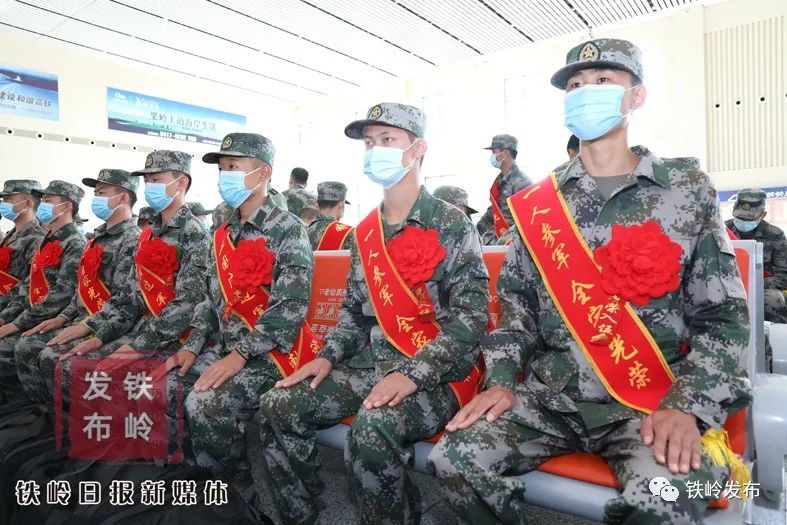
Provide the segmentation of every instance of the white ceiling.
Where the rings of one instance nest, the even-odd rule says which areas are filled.
[[[350,88],[416,75],[434,67],[572,33],[703,2],[699,0],[0,0],[0,32],[31,41],[45,39],[105,52],[122,60],[133,60],[257,92],[288,102],[299,103]]]

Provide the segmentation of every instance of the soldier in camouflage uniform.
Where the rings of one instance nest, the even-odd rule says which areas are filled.
[[[268,196],[274,206],[286,211],[288,210],[287,197],[281,192],[273,188],[270,181],[268,183]]]
[[[211,209],[207,209],[199,202],[187,202],[186,205],[195,217],[201,222],[206,233],[210,232],[210,228],[207,223],[207,217],[211,216],[215,210]]]
[[[0,258],[0,270],[21,282],[28,276],[33,255],[45,233],[45,231],[36,218],[36,210],[39,200],[31,194],[33,190],[41,190],[38,181],[30,180],[7,180],[0,195],[3,202],[2,207],[3,217],[14,222],[14,228],[5,236],[0,244],[0,253],[4,253]],[[13,287],[9,281],[0,285],[0,312],[3,311],[14,296]],[[11,320],[12,312],[8,312],[9,319],[3,318],[0,313],[0,326]]]
[[[382,227],[386,243],[402,234],[406,227],[435,231],[446,253],[425,285],[441,330],[438,336],[423,346],[411,360],[397,350],[384,335],[375,317],[357,246],[351,247],[351,269],[337,327],[328,336],[321,354],[261,398],[260,416],[263,451],[280,503],[280,511],[286,523],[316,523],[318,508],[315,500],[319,487],[315,430],[336,424],[344,417],[355,415],[346,440],[345,459],[360,506],[361,523],[418,523],[421,511],[418,490],[407,471],[411,465],[414,443],[438,433],[457,410],[459,404],[447,382],[464,379],[478,358],[477,343],[487,324],[488,275],[482,259],[480,241],[467,217],[453,206],[435,198],[420,185],[420,160],[426,152],[423,112],[414,107],[396,103],[382,103],[370,109],[366,119],[351,123],[345,130],[347,137],[365,140],[367,149],[384,146],[403,150],[398,178],[385,183]]]
[[[308,171],[303,168],[297,167],[292,169],[288,184],[288,188],[281,193],[283,197],[287,200],[288,208],[289,212],[298,215],[299,209],[290,207],[291,202],[289,196],[292,190],[298,190],[296,189],[304,190],[306,189],[309,175]]]
[[[47,264],[41,263],[48,290],[41,290],[41,285],[32,281],[32,271],[26,276],[24,281],[13,289],[13,295],[1,313],[0,317],[9,321],[0,328],[0,384],[7,399],[26,399],[17,376],[13,349],[22,336],[31,335],[46,321],[58,315],[69,305],[76,292],[76,271],[85,243],[72,218],[77,214],[84,191],[75,184],[53,179],[45,190],[31,189],[32,195],[42,201],[37,210],[37,217],[46,228],[46,233],[37,247],[38,252],[49,254]]]
[[[461,188],[455,186],[446,185],[436,188],[433,193],[433,196],[455,206],[465,213],[471,219],[473,214],[478,213],[476,210],[469,206],[467,192]]]
[[[456,509],[461,523],[525,523],[525,484],[513,476],[533,470],[551,457],[582,450],[599,454],[608,461],[620,484],[620,495],[605,504],[606,523],[701,523],[706,501],[689,497],[685,486],[689,481],[710,482],[722,474],[701,451],[700,436],[707,428],[720,428],[728,415],[750,402],[750,384],[740,366],[749,335],[745,295],[731,246],[720,217],[717,194],[708,176],[699,169],[696,159],[661,159],[640,146],[627,149],[627,119],[620,116],[644,103],[644,89],[637,89],[643,76],[639,50],[629,41],[600,39],[582,44],[568,52],[567,65],[552,77],[552,85],[570,92],[582,86],[587,91],[600,88],[584,85],[605,83],[622,86],[611,108],[613,129],[591,131],[580,126],[577,134],[587,131],[580,155],[555,171],[558,188],[578,229],[591,251],[610,242],[613,225],[635,225],[654,219],[682,249],[678,288],[640,307],[629,302],[652,335],[676,378],[655,412],[647,416],[613,399],[567,328],[521,236],[517,236],[508,251],[497,285],[503,311],[499,327],[481,340],[487,367],[486,388],[448,424],[446,433],[427,459],[429,468],[441,479],[449,504]],[[678,500],[672,503],[651,495],[648,481],[657,476],[666,477],[679,492]],[[532,370],[524,383],[517,383],[517,374]],[[680,349],[683,342],[691,349],[688,355]],[[611,164],[598,163],[598,159],[613,159]]]
[[[778,323],[787,323],[787,238],[780,228],[764,220],[766,213],[765,208],[766,194],[761,189],[746,189],[739,191],[733,211],[733,218],[725,223],[739,239],[750,240],[755,240],[763,243],[763,257],[765,281],[764,299],[766,320]]]
[[[141,230],[149,227],[151,221],[156,214],[152,207],[147,206],[140,209],[137,221],[137,225]]]
[[[232,133],[225,138],[220,151],[206,154],[203,158],[204,163],[218,164],[221,171],[242,171],[247,174],[243,182],[245,199],[229,203],[236,208],[228,221],[228,230],[232,243],[237,247],[241,241],[263,240],[267,248],[274,256],[269,302],[251,331],[240,317],[230,313],[222,291],[213,250],[208,267],[209,295],[197,308],[196,321],[187,347],[199,351],[198,346],[212,334],[217,334],[218,344],[203,351],[200,358],[208,366],[185,401],[185,409],[190,428],[192,444],[197,463],[225,476],[250,500],[254,497],[252,479],[246,455],[246,424],[258,410],[260,396],[283,376],[268,353],[275,348],[284,353],[290,352],[307,313],[313,269],[313,257],[304,225],[291,214],[273,205],[265,190],[272,173],[274,146],[270,140],[260,135],[248,133]]]
[[[326,181],[318,184],[317,205],[319,209],[319,213],[311,224],[309,224],[308,232],[312,249],[317,250],[318,247],[328,226],[335,222],[339,222],[343,218],[345,210],[345,204],[351,204],[346,200],[347,192],[347,186],[341,182],[335,181]],[[349,249],[354,243],[354,233],[351,231],[345,238],[340,248],[344,250]]]
[[[224,223],[228,221],[234,210],[230,205],[223,201],[217,205],[213,212],[212,217],[211,236],[215,231],[216,229]]]
[[[311,192],[305,189],[295,188],[291,188],[287,194],[287,208],[290,212],[297,216],[308,226],[314,221],[318,213],[317,197]]]
[[[516,138],[510,135],[501,134],[493,137],[490,146],[483,149],[491,150],[490,159],[492,166],[501,170],[492,185],[498,187],[498,196],[497,203],[507,224],[513,226],[513,220],[507,202],[507,198],[533,183],[518,167],[516,161],[518,143]],[[476,225],[478,231],[481,236],[483,245],[497,245],[498,237],[496,233],[492,205],[487,210]]]
[[[140,231],[132,217],[131,211],[136,201],[136,195],[139,179],[126,171],[118,169],[101,169],[97,178],[86,178],[81,181],[85,186],[96,189],[93,207],[97,212],[97,216],[106,222],[95,229],[96,236],[87,248],[99,245],[102,251],[98,277],[112,296],[131,293],[134,253],[138,244]],[[29,399],[39,402],[51,401],[55,386],[55,366],[59,359],[72,348],[93,334],[89,324],[102,316],[101,309],[92,316],[77,292],[68,306],[55,317],[42,323],[17,343],[14,349],[18,376]],[[69,374],[63,374],[64,391],[69,392],[70,379]],[[106,198],[105,206],[100,206]],[[47,352],[41,352],[47,346]]]

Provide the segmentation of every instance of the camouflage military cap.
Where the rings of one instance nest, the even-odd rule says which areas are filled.
[[[190,177],[191,155],[185,152],[170,150],[159,150],[151,152],[147,155],[144,169],[135,171],[130,174],[133,176],[141,176],[147,174],[159,173],[169,171],[178,171],[184,173]]]
[[[116,169],[101,169],[97,178],[86,178],[82,179],[82,183],[88,187],[95,188],[98,183],[108,184],[120,187],[136,194],[139,183],[139,178],[124,170]]]
[[[347,186],[341,182],[335,181],[326,181],[318,184],[317,191],[317,199],[320,201],[343,201],[347,204],[351,204],[346,200],[347,192]]]
[[[578,71],[590,68],[600,68],[619,69],[629,72],[641,81],[643,77],[642,57],[640,49],[630,41],[615,39],[595,39],[583,43],[571,49],[566,56],[566,64],[551,77],[551,84],[564,91],[568,79]]]
[[[275,148],[271,140],[259,134],[247,133],[231,133],[226,136],[221,145],[220,151],[207,153],[202,158],[203,162],[213,164],[217,164],[220,157],[226,156],[258,158],[272,167],[275,154]]]
[[[318,210],[317,199],[315,195],[307,190],[298,188],[292,188],[287,194],[287,205],[288,209],[293,210],[297,214],[301,212],[304,209],[308,208]]]
[[[84,190],[80,187],[74,184],[60,180],[52,180],[46,188],[42,190],[36,189],[31,190],[31,193],[35,196],[39,198],[44,195],[54,195],[66,198],[78,205],[85,194]]]
[[[347,125],[344,131],[346,136],[353,139],[362,139],[364,128],[370,125],[380,125],[396,127],[413,133],[417,137],[424,138],[426,119],[425,114],[419,109],[415,107],[399,103],[390,103],[382,102],[370,108],[365,119],[358,120],[354,121]]]
[[[32,194],[34,190],[40,190],[41,187],[38,181],[26,179],[14,179],[5,181],[2,192],[0,192],[0,197],[19,193],[26,194]]]
[[[88,219],[85,219],[78,214],[73,218],[73,222],[77,224],[83,224],[88,222]]]
[[[146,220],[150,221],[155,217],[156,213],[152,207],[142,207],[139,212],[138,218],[142,220]]]
[[[493,136],[490,146],[482,148],[488,150],[497,149],[513,151],[517,151],[518,145],[517,139],[513,136],[505,134],[501,134]]]
[[[460,187],[445,185],[439,187],[434,190],[433,195],[435,197],[456,206],[465,206],[468,214],[473,214],[478,212],[469,206],[468,201],[468,193]]]
[[[741,220],[754,220],[758,218],[765,209],[766,199],[766,193],[759,189],[743,189],[738,193],[733,210],[733,216]]]
[[[187,202],[186,205],[194,216],[204,216],[211,215],[214,211],[214,209],[208,209],[210,210],[205,209],[202,203],[198,202]]]

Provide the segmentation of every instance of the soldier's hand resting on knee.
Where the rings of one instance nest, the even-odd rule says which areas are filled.
[[[94,337],[81,342],[68,351],[61,355],[59,359],[61,361],[68,359],[74,356],[80,356],[93,351],[97,350],[103,346],[103,342],[99,339]],[[50,345],[55,345],[50,340]]]
[[[417,390],[417,385],[406,376],[399,372],[392,372],[384,377],[380,382],[375,385],[363,403],[364,406],[367,410],[381,407],[386,404],[391,407],[396,406],[405,398],[413,393]]]
[[[47,345],[52,346],[60,345],[69,343],[74,340],[82,338],[92,333],[92,330],[86,325],[82,323],[78,323],[64,329],[47,343]]]
[[[225,381],[233,377],[241,371],[246,363],[246,358],[237,351],[233,351],[226,356],[218,360],[205,370],[200,377],[195,383],[194,388],[198,393],[204,391],[217,388],[222,385]]]
[[[462,408],[446,426],[446,430],[452,432],[458,430],[467,428],[480,418],[485,414],[487,421],[492,422],[498,418],[505,412],[512,409],[515,404],[515,398],[511,389],[498,386],[493,386],[488,389],[478,394],[466,405]]]
[[[287,388],[293,386],[310,377],[314,377],[310,384],[311,389],[316,389],[322,381],[332,370],[332,365],[330,361],[324,358],[317,357],[304,365],[288,377],[277,382],[274,386],[276,388]]]
[[[655,412],[643,418],[640,432],[645,445],[652,445],[655,458],[658,463],[665,464],[673,474],[688,473],[690,467],[695,470],[700,469],[701,437],[697,424],[695,416],[675,409],[663,409]]]
[[[29,336],[39,334],[44,334],[60,328],[66,324],[67,319],[61,316],[56,316],[56,317],[43,321],[31,329],[23,333],[23,336]]]
[[[181,350],[167,359],[164,364],[157,368],[151,375],[153,382],[158,380],[167,374],[174,368],[179,366],[178,377],[184,377],[198,357],[192,352],[185,350]]]

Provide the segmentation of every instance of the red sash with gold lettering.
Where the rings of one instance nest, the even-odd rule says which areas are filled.
[[[8,295],[11,289],[17,285],[20,281],[20,280],[7,272],[10,266],[11,257],[13,252],[12,247],[5,245],[7,246],[0,246],[0,295]]]
[[[231,254],[236,249],[231,240],[226,222],[214,232],[214,257],[220,286],[225,302],[224,321],[231,312],[239,317],[250,331],[254,330],[258,317],[265,311],[270,297],[270,292],[262,285],[253,292],[245,291],[233,286],[234,270],[232,264],[233,259]],[[302,366],[313,359],[321,350],[321,346],[308,324],[303,322],[297,338],[290,352],[286,354],[277,349],[273,349],[267,354],[285,378]]]
[[[82,303],[91,316],[103,308],[103,306],[111,297],[111,293],[98,275],[98,271],[100,267],[103,252],[103,248],[94,239],[88,243],[84,251],[78,267],[78,294]]]
[[[353,228],[348,225],[335,221],[327,226],[318,245],[317,250],[341,250],[344,242],[347,237],[353,229]]]
[[[48,294],[50,288],[43,269],[52,266],[59,265],[63,250],[57,239],[50,240],[44,245],[47,240],[46,236],[41,242],[35,252],[31,262],[28,297],[29,305],[33,306],[43,300]]]
[[[441,329],[435,320],[426,320],[425,310],[434,309],[430,302],[424,309],[424,301],[430,301],[423,283],[413,292],[406,284],[394,265],[385,245],[382,226],[380,209],[376,208],[357,227],[356,240],[374,313],[380,327],[387,340],[400,352],[411,359],[424,346],[437,337]],[[481,364],[476,364],[464,380],[448,383],[462,407],[477,394],[483,372]]]
[[[608,294],[603,290],[601,270],[571,217],[567,205],[558,189],[556,177],[553,173],[547,179],[525,189],[509,198],[508,203],[522,238],[539,271],[546,288],[568,329],[611,396],[627,406],[648,413],[655,411],[674,380],[674,376],[656,343],[629,303],[617,296]]]
[[[506,230],[508,230],[510,226],[507,222],[498,203],[499,197],[499,185],[498,181],[495,181],[490,190],[490,200],[493,212],[494,228],[496,237],[500,238]]]
[[[158,275],[145,266],[138,263],[135,258],[135,265],[136,273],[141,293],[148,310],[148,313],[154,316],[158,316],[171,301],[175,299],[176,295],[176,289],[174,275],[167,278]],[[151,228],[147,228],[140,233],[137,253],[144,243],[151,241],[153,236]],[[191,331],[190,327],[184,331],[179,340],[182,343],[186,341]]]

